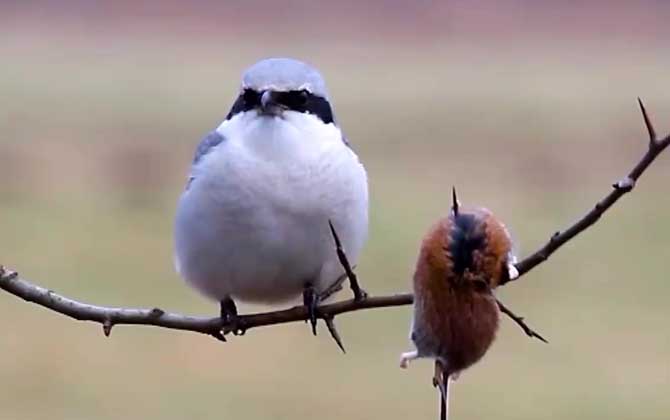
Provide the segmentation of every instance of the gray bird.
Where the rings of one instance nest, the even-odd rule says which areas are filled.
[[[338,289],[345,275],[334,248],[329,221],[335,229],[350,262],[356,264],[366,239],[368,228],[368,191],[366,171],[344,137],[334,117],[324,80],[317,70],[303,62],[286,58],[269,58],[256,63],[245,72],[239,93],[224,121],[204,138],[197,147],[186,187],[178,202],[174,230],[176,269],[186,282],[204,295],[221,302],[221,315],[225,322],[236,322],[237,312],[234,300],[262,303],[284,303],[302,295],[309,308],[313,326],[316,322],[315,308],[319,299]]]

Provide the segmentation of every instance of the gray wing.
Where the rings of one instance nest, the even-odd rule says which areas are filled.
[[[192,164],[194,165],[198,163],[203,157],[213,149],[224,141],[224,137],[215,130],[207,134],[201,141],[198,145],[195,152]]]
[[[215,130],[207,134],[200,142],[197,147],[193,158],[192,165],[196,165],[203,157],[224,141],[224,137]],[[188,190],[190,186],[194,179],[194,175],[190,174],[185,187],[185,190]]]

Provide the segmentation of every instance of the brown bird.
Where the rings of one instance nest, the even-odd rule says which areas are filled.
[[[414,311],[410,337],[417,350],[401,354],[400,366],[405,369],[411,360],[419,358],[435,358],[435,375],[433,382],[441,391],[441,419],[448,418],[448,389],[449,381],[482,358],[493,342],[499,323],[499,310],[493,291],[501,282],[519,275],[513,264],[516,260],[512,250],[512,242],[506,227],[486,208],[460,209],[454,188],[452,195],[453,202],[451,213],[437,222],[428,232],[423,240],[413,279],[414,299]]]

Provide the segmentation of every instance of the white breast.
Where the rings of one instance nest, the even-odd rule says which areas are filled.
[[[207,295],[218,300],[230,296],[252,301],[271,302],[282,301],[299,295],[306,283],[311,282],[320,292],[336,281],[343,271],[338,263],[327,222],[331,219],[353,264],[357,261],[367,234],[368,195],[366,174],[356,155],[343,143],[340,130],[332,124],[324,124],[314,116],[288,111],[281,117],[259,116],[252,111],[239,114],[216,129],[225,137],[223,142],[203,158],[192,171],[193,181],[179,202],[175,226],[176,258],[178,269],[188,282]]]

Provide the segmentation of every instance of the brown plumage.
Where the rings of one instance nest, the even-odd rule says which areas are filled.
[[[453,377],[482,358],[494,340],[499,321],[499,310],[492,290],[508,276],[510,267],[514,261],[511,239],[504,225],[496,219],[490,211],[484,208],[460,209],[454,193],[454,204],[450,215],[441,219],[429,230],[422,243],[413,279],[414,297],[414,314],[410,338],[416,346],[416,351],[403,353],[400,366],[405,368],[410,360],[423,357],[436,359],[436,385],[440,385],[445,402],[449,378]]]

